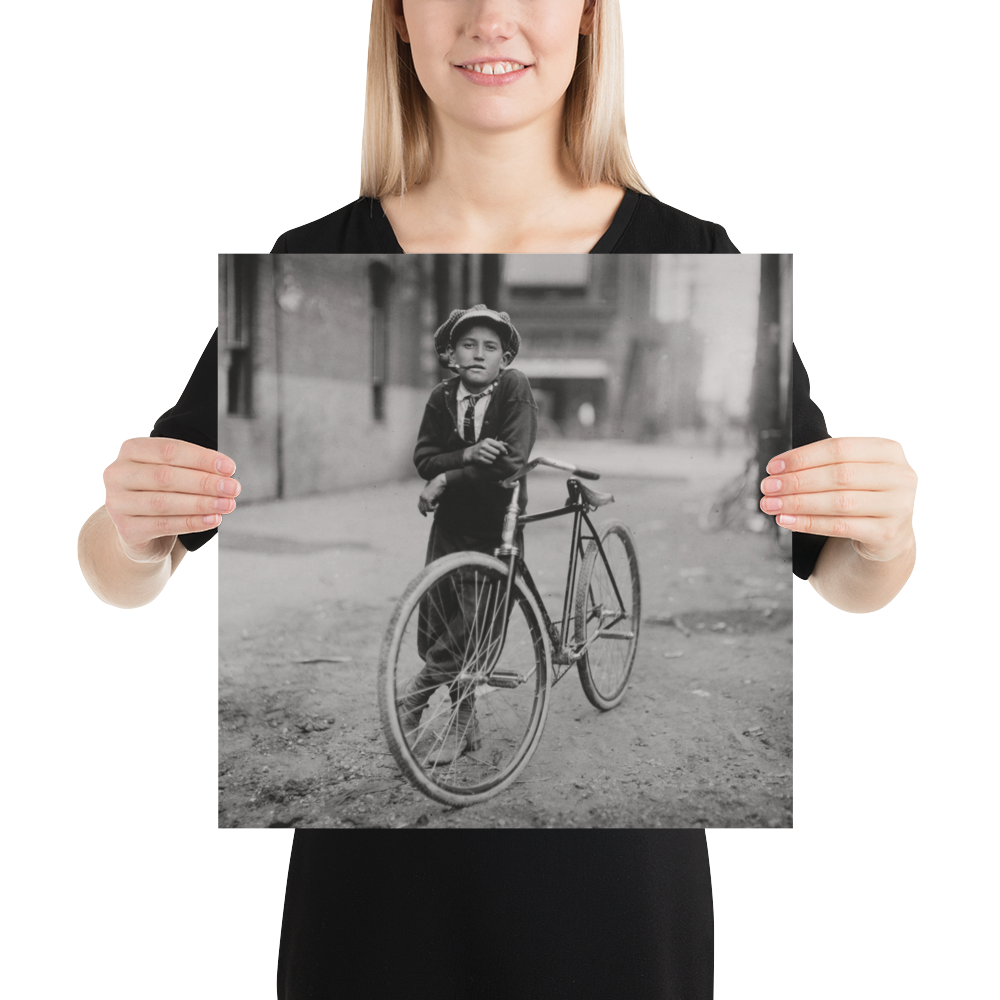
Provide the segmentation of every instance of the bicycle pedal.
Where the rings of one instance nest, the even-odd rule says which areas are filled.
[[[485,678],[485,684],[493,688],[498,688],[513,689],[519,686],[525,682],[527,678],[521,674],[514,671],[505,671],[495,670]]]

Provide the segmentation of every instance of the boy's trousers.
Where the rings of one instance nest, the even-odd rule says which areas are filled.
[[[470,575],[462,578],[452,575],[447,583],[429,593],[422,603],[419,614],[418,653],[426,663],[412,683],[406,703],[408,709],[420,709],[439,686],[446,685],[453,705],[457,706],[456,721],[460,730],[470,722],[473,702],[455,681],[461,665],[468,658],[470,645],[485,652],[492,646],[490,633],[500,628],[497,611],[503,599],[503,586],[483,587],[482,577]],[[454,552],[475,551],[492,555],[500,544],[500,536],[473,536],[450,531],[434,521],[428,543],[426,564]],[[517,542],[523,553],[523,532],[518,530]],[[475,629],[475,642],[470,644],[469,635]]]

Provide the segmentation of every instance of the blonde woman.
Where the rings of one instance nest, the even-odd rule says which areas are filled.
[[[652,199],[632,161],[627,142],[624,116],[622,35],[617,0],[376,0],[372,9],[362,161],[361,199],[330,215],[282,235],[272,252],[737,252],[722,227],[697,219]]]

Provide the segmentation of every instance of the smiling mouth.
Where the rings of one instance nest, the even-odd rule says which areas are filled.
[[[499,76],[525,69],[527,65],[514,62],[485,62],[481,63],[459,64],[460,68],[483,75]]]

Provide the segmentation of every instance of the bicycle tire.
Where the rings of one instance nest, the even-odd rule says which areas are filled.
[[[576,643],[583,644],[589,640],[590,644],[577,664],[584,693],[593,706],[605,711],[617,706],[623,698],[632,672],[639,636],[641,612],[641,592],[638,560],[634,540],[627,526],[619,521],[608,521],[601,526],[599,536],[616,582],[623,606],[619,603],[597,544],[591,540],[584,553],[576,594],[574,621]],[[607,635],[594,637],[594,623],[599,630],[603,622],[620,614],[626,616],[611,625]]]
[[[491,798],[512,783],[528,763],[538,744],[547,714],[551,683],[551,648],[535,598],[527,588],[514,583],[506,636],[501,644],[499,610],[508,567],[497,558],[475,551],[447,555],[426,566],[401,596],[384,637],[380,658],[378,687],[381,722],[392,755],[409,781],[432,799],[459,807]],[[462,712],[471,710],[482,744],[441,765],[433,759],[444,743],[458,734]],[[416,714],[420,724],[411,732],[404,731],[405,701],[415,696],[424,703]],[[443,656],[462,659],[446,668],[453,676],[445,682],[428,663]]]

